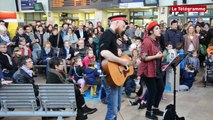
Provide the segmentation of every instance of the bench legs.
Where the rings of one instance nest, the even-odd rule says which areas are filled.
[[[58,116],[57,120],[64,120],[62,116]]]

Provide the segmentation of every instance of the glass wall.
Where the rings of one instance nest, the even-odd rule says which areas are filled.
[[[39,13],[25,13],[24,16],[24,20],[25,24],[33,24],[35,20],[36,21],[46,22],[47,18],[48,17],[44,14],[46,13],[42,13],[38,12]]]
[[[135,23],[135,25],[137,25],[141,27],[144,26],[152,20],[157,20],[157,16],[158,12],[157,9],[148,9],[150,10],[135,11],[131,11],[130,14],[130,21]]]
[[[91,21],[93,24],[94,26],[95,20],[95,13],[88,13],[84,14],[86,15],[85,19],[86,17],[86,22],[89,21]]]

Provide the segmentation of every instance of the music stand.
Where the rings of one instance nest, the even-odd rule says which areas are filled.
[[[163,71],[167,71],[169,69],[173,69],[174,73],[174,88],[173,92],[174,96],[174,104],[175,114],[176,112],[176,91],[177,93],[176,88],[176,66],[180,64],[180,62],[189,54],[180,54],[174,58],[163,70]]]

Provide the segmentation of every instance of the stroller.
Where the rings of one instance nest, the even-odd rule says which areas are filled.
[[[207,62],[206,65],[204,73],[205,72],[203,79],[204,87],[208,86],[207,85],[207,83],[213,83],[213,61],[211,62]]]
[[[213,46],[209,46],[207,50],[208,56],[206,60],[205,61],[205,72],[204,70],[205,73],[203,79],[204,87],[208,86],[207,85],[207,83],[213,83]]]

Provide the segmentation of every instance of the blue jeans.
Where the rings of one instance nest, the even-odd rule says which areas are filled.
[[[105,89],[106,94],[107,108],[107,112],[105,118],[105,120],[117,120],[117,112],[120,111],[121,105],[121,99],[122,91],[121,93],[122,88],[121,90],[122,87],[110,87],[107,83],[106,79],[104,78],[102,78],[102,82]]]
[[[37,64],[39,59],[40,59],[41,49],[40,45],[37,43],[35,43],[33,44],[32,57],[34,64]]]

